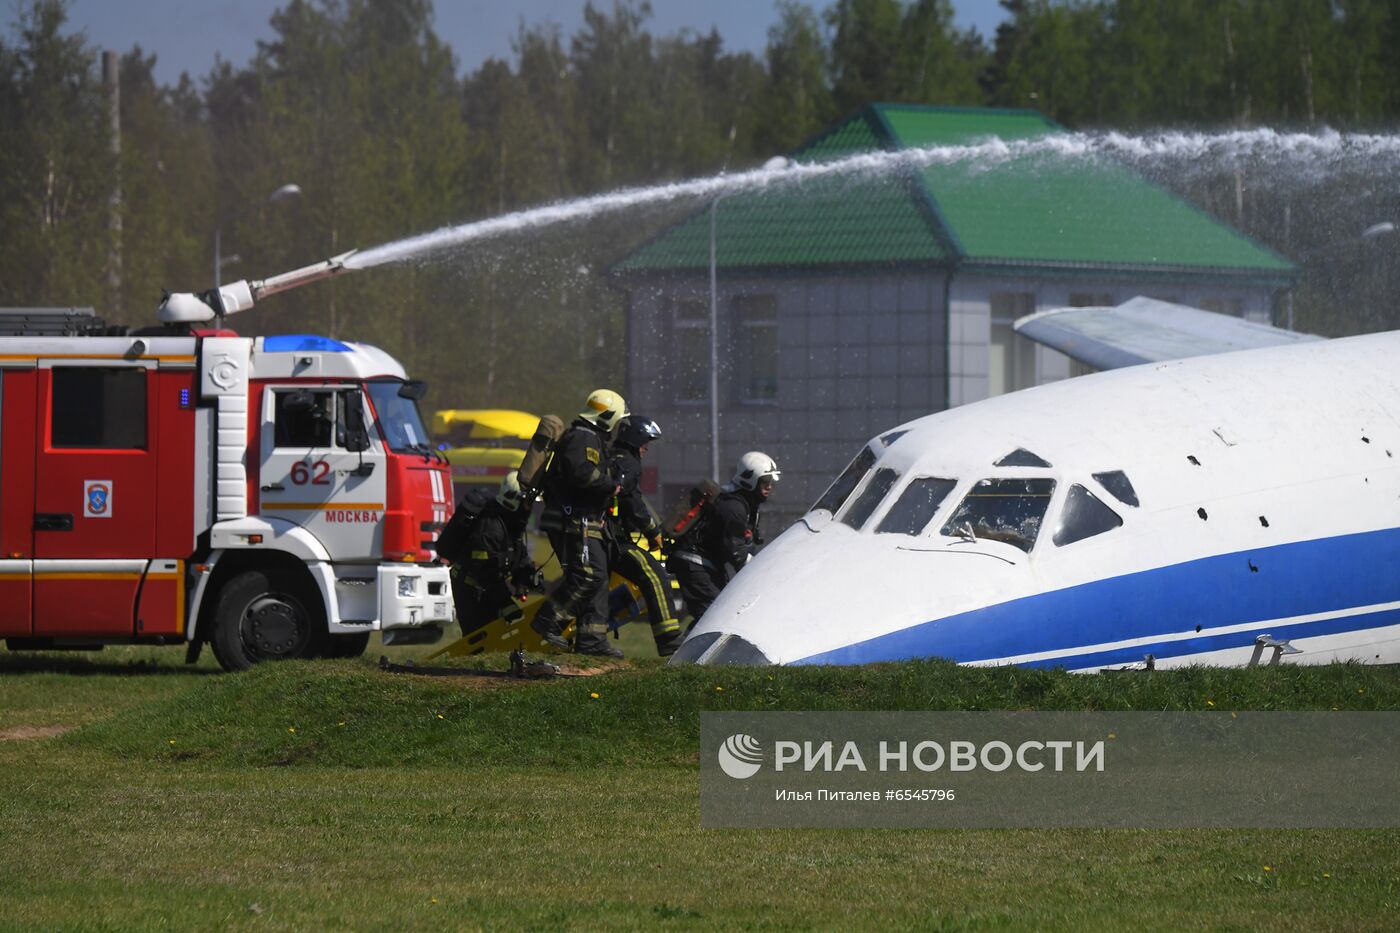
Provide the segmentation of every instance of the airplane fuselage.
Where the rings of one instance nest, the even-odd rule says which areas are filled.
[[[1087,671],[1134,665],[1366,662],[1400,662],[1400,376],[1400,332],[1165,362],[1095,374],[994,398],[913,421],[871,440],[819,503],[734,577],[676,657],[703,663],[848,664],[937,656],[969,664],[1021,664]]]

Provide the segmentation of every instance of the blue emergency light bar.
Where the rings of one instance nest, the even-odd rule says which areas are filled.
[[[264,352],[353,352],[351,347],[335,339],[314,335],[278,335],[264,338],[263,346]]]

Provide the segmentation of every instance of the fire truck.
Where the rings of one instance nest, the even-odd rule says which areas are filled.
[[[436,641],[453,617],[448,571],[437,559],[432,544],[453,506],[447,461],[433,450],[416,404],[425,390],[395,359],[373,346],[310,335],[242,337],[223,327],[223,316],[251,307],[256,299],[341,272],[349,253],[275,278],[168,296],[159,309],[160,326],[118,336],[0,336],[0,634],[9,649],[96,649],[108,644],[187,644],[191,663],[207,642],[225,670],[241,670],[263,660],[358,655],[376,630],[388,644]]]

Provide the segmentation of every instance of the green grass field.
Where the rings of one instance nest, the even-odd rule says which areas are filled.
[[[923,929],[1394,929],[1400,912],[1400,831],[836,830],[699,830],[698,727],[703,709],[1400,709],[1400,669],[1355,667],[1203,670],[1095,677],[1019,669],[962,669],[935,662],[842,669],[669,669],[650,659],[578,679],[533,683],[385,674],[366,659],[270,665],[236,677],[182,664],[179,650],[110,649],[98,655],[0,655],[0,928],[246,928],[554,928]],[[645,633],[632,633],[625,644],[644,649]],[[458,664],[505,666],[496,656]]]

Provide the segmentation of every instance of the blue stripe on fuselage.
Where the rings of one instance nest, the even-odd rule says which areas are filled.
[[[1312,540],[1200,559],[1043,593],[924,623],[791,662],[799,664],[853,664],[920,657],[944,657],[965,663],[1198,631],[1200,638],[1062,657],[1030,664],[1074,668],[1141,660],[1144,654],[1171,657],[1252,644],[1258,632],[1211,636],[1213,628],[1330,612],[1400,600],[1400,528]],[[1397,623],[1400,614],[1385,612],[1305,623],[1268,633],[1289,638],[1363,629]]]

